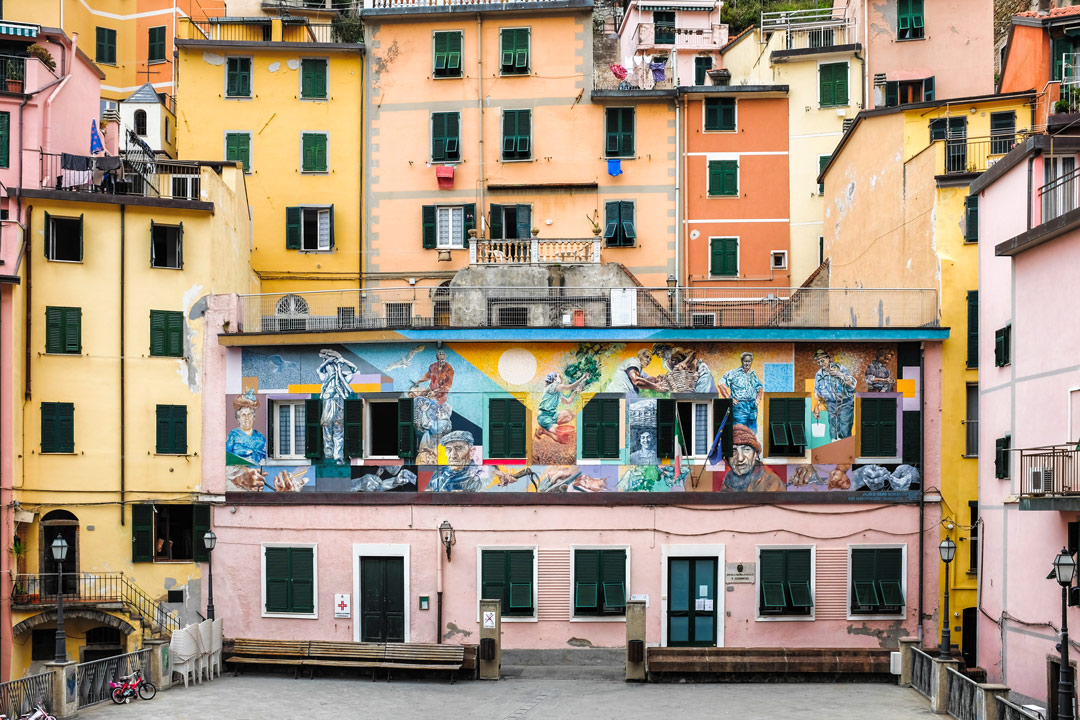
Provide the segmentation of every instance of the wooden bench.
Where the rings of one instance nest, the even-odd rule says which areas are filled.
[[[647,651],[647,670],[650,678],[659,680],[697,674],[707,674],[722,680],[749,681],[752,675],[812,679],[871,677],[884,677],[890,674],[890,650],[875,648],[766,648],[649,647]]]
[[[451,684],[465,661],[465,647],[460,645],[414,644],[398,643],[366,643],[323,641],[290,641],[235,639],[233,643],[233,653],[225,662],[257,664],[282,664],[295,666],[297,676],[301,667],[313,668],[318,666],[386,668],[388,682],[393,669],[428,670],[451,671]],[[238,674],[240,666],[236,666],[233,674]]]

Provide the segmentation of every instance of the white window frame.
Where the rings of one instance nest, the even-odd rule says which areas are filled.
[[[364,557],[401,557],[403,561],[404,625],[404,643],[410,642],[411,606],[410,573],[410,544],[352,544],[353,601],[351,610],[354,642],[360,642],[361,632],[361,624],[362,580],[360,570],[360,560]]]
[[[293,453],[284,454],[280,453],[279,419],[279,412],[281,408],[290,407],[290,421],[292,425],[291,444],[295,445],[295,432],[296,406],[305,407],[304,400],[271,400],[270,430],[274,452],[271,457],[275,460],[299,460],[306,463],[305,448],[301,447],[298,454],[296,447],[292,447]]]
[[[460,205],[436,205],[436,249],[463,249],[465,233],[464,226],[464,206]],[[449,212],[450,216],[447,227],[449,228],[449,238],[445,238],[440,231],[440,227],[439,216],[444,210]],[[461,213],[461,219],[460,223],[461,233],[459,237],[455,239],[453,236],[453,213],[455,210]]]
[[[183,224],[178,224],[154,223],[152,227],[156,229],[159,227],[172,229],[178,231],[176,240],[177,244],[177,257],[182,259],[183,238],[181,230]],[[182,270],[182,262],[178,265],[157,265],[152,262],[150,266],[151,269],[171,269]],[[154,241],[152,232],[150,240],[152,246]],[[177,175],[172,178],[177,180]],[[183,178],[187,180],[190,176]]]
[[[329,85],[330,79],[330,65],[328,56],[303,56],[299,58],[301,64],[298,73],[298,86],[297,99],[303,102],[328,102],[330,97],[330,89]],[[311,97],[305,97],[303,94],[303,62],[306,60],[320,60],[326,63],[326,96],[321,98]]]
[[[817,601],[816,592],[816,544],[785,544],[783,545],[757,545],[755,551],[756,564],[757,569],[754,585],[754,609],[756,622],[813,622],[816,618]],[[810,589],[812,602],[810,615],[762,615],[760,611],[761,553],[762,549],[767,550],[810,550]]]
[[[374,455],[369,453],[373,448],[372,438],[371,434],[373,426],[371,415],[371,409],[373,405],[393,405],[395,408],[395,424],[396,422],[396,409],[398,398],[364,398],[364,432],[365,436],[364,441],[365,459],[388,460],[388,459],[399,460],[396,444],[392,455]]]
[[[704,180],[706,192],[705,200],[737,200],[741,198],[741,172],[742,168],[741,157],[740,153],[710,153],[706,155],[706,161],[704,171]],[[721,161],[736,161],[736,194],[732,195],[715,195],[709,194],[709,165],[713,162],[718,162]]]
[[[531,26],[505,26],[499,28],[499,41],[497,53],[499,72],[499,77],[528,77],[532,75],[532,67],[534,58],[532,48],[532,39]],[[503,73],[501,58],[503,50],[501,43],[503,30],[522,30],[520,29],[528,30],[528,65],[526,73]],[[532,137],[531,130],[532,126],[530,113],[530,141]]]
[[[847,620],[885,620],[906,619],[909,607],[908,598],[907,544],[898,543],[892,544],[848,544],[847,549],[847,571],[846,606]],[[851,594],[852,586],[852,554],[855,549],[901,549],[901,588],[904,600],[903,608],[900,613],[892,614],[857,614],[852,612]]]
[[[227,157],[228,139],[229,135],[248,135],[248,147],[249,161],[246,167],[241,170],[246,175],[252,174],[254,163],[254,152],[253,133],[249,130],[232,130],[226,129],[223,134],[223,150],[222,155],[223,159]]]
[[[532,591],[533,595],[532,599],[533,611],[533,616],[501,616],[501,623],[538,623],[538,545],[478,545],[476,549],[476,605],[477,609],[476,622],[481,623],[479,602],[482,598],[482,554],[485,550],[492,551],[531,550],[533,554]]]
[[[625,612],[621,615],[604,616],[600,615],[576,615],[575,596],[576,550],[625,550],[625,578],[624,589],[626,602],[630,600],[631,574],[631,550],[629,545],[590,545],[570,545],[570,586],[569,593],[570,623],[625,623],[626,619]]]
[[[694,408],[700,405],[706,407],[706,432],[707,438],[711,438],[712,414],[712,401],[689,399],[676,399],[676,418],[678,415],[678,404],[688,403]],[[689,432],[691,449],[694,449],[694,444],[697,419],[696,412],[692,411],[691,416],[691,425]],[[707,449],[704,454],[697,454],[693,452],[687,457],[696,459],[705,458],[709,455]]]
[[[670,558],[689,557],[714,557],[717,563],[717,574],[715,606],[717,623],[716,634],[716,647],[724,647],[726,583],[725,558],[726,546],[721,544],[683,545],[661,545],[661,615],[661,647],[668,647],[668,612],[669,562]]]
[[[261,595],[260,604],[261,618],[283,618],[317,620],[319,615],[318,568],[318,543],[288,542],[267,542],[260,545],[260,591]],[[313,551],[312,556],[313,568],[313,613],[309,614],[299,613],[267,613],[266,608],[266,567],[265,550],[270,547],[295,548],[311,548]]]
[[[301,130],[299,144],[300,160],[299,167],[302,175],[328,175],[330,171],[330,155],[329,132],[325,131],[317,131]],[[304,138],[309,135],[322,135],[325,139],[326,161],[326,170],[305,170],[303,164],[303,148]]]
[[[225,72],[223,79],[223,90],[222,97],[226,100],[253,100],[255,96],[254,89],[255,68],[254,61],[254,57],[250,55],[226,55],[223,65]],[[250,73],[251,83],[249,95],[237,95],[233,96],[228,94],[228,63],[230,59],[246,59],[250,61]]]
[[[731,130],[710,130],[706,129],[706,100],[713,96],[707,95],[702,98],[702,113],[701,122],[702,134],[738,134],[738,112],[739,105],[738,98],[734,97],[730,98],[734,101],[734,128]],[[727,97],[724,95],[717,95],[717,99]]]
[[[326,237],[325,247],[316,230],[315,247],[307,247],[307,236],[305,232],[305,218],[308,211],[316,212],[316,228],[318,228],[318,213],[325,212],[329,216],[331,212],[331,205],[300,205],[301,212],[300,235],[301,235],[300,252],[309,253],[328,253],[333,251],[332,238],[333,227],[330,226],[329,233]],[[326,174],[324,173],[314,173],[317,174]]]
[[[713,281],[735,281],[740,279],[741,267],[741,236],[735,235],[722,235],[714,236],[710,235],[708,238],[708,249],[709,267],[708,280]],[[736,273],[733,275],[713,275],[711,266],[712,246],[714,240],[719,240],[722,239],[735,239],[737,244],[736,257]],[[718,198],[723,196],[714,196]]]
[[[853,96],[851,90],[851,69],[852,63],[850,59],[834,59],[830,60],[826,59],[817,61],[817,81],[816,85],[817,105],[817,109],[827,111],[842,108],[847,108],[851,106]],[[835,105],[823,106],[821,103],[821,94],[820,71],[821,66],[827,64],[838,64],[843,61],[847,66],[847,74],[848,102],[842,105]]]
[[[775,250],[770,252],[770,270],[786,270],[788,267],[788,252],[785,250]],[[779,265],[775,263],[777,258],[780,258],[782,261]]]

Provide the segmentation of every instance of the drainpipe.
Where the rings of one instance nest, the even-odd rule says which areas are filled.
[[[869,25],[868,10],[868,0],[863,0],[863,12],[862,17],[863,23],[864,39],[863,44],[865,59],[863,62],[864,71],[863,86],[864,109],[866,109],[865,101],[869,96],[869,82],[870,74],[867,68],[869,64],[869,52],[868,29]]]
[[[1031,231],[1033,216],[1033,204],[1032,200],[1033,188],[1033,167],[1035,156],[1033,153],[1028,159],[1027,168],[1027,204],[1026,229]]]
[[[442,631],[443,601],[443,549],[441,536],[441,532],[437,534],[437,544],[436,555],[438,560],[437,565],[437,644],[442,644],[442,639],[443,635]]]
[[[119,291],[120,321],[119,325],[120,355],[120,471],[120,522],[121,526],[125,525],[126,478],[125,446],[126,444],[125,405],[125,279],[126,205],[120,204],[120,278]]]
[[[483,96],[482,33],[482,17],[478,12],[477,17],[477,97],[479,144],[479,191],[478,196],[479,234],[486,234],[486,216],[484,208],[485,194],[484,118]]]
[[[925,432],[926,412],[925,389],[925,343],[920,343],[920,389],[923,395],[922,400],[922,415],[923,435],[920,445],[920,463],[923,474],[923,480],[920,484],[919,505],[919,514],[918,587],[917,636],[921,646],[924,634],[923,630],[924,594],[925,579],[924,575],[925,529],[925,490],[926,480],[925,451]]]
[[[31,397],[31,314],[33,289],[32,276],[32,217],[33,205],[29,205],[27,209],[24,236],[25,259],[26,263],[24,317],[24,399],[28,401]]]
[[[682,187],[682,170],[683,166],[681,150],[682,146],[682,127],[681,122],[682,116],[681,109],[683,98],[677,94],[675,100],[676,140],[675,197],[676,222],[675,265],[675,275],[678,280],[677,287],[683,285],[682,278],[683,278],[681,261],[683,240],[685,235],[685,224],[683,224],[681,195]]]
[[[69,81],[73,73],[74,61],[57,88],[55,88],[46,101],[43,113],[44,117],[43,123],[44,127],[44,147],[51,150],[51,128],[52,104],[55,98],[63,89]],[[77,48],[78,33],[73,31],[71,39],[72,51],[73,56],[75,55]]]

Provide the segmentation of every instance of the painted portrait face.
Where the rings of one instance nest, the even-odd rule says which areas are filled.
[[[741,365],[743,370],[748,372],[751,368],[753,360],[753,355],[748,353],[744,353],[741,358]]]
[[[448,461],[449,466],[455,470],[460,470],[469,465],[471,460],[471,446],[465,442],[459,441],[452,441],[446,445]]]
[[[441,363],[446,361],[446,353],[440,349],[436,354],[437,361]]]
[[[744,475],[750,472],[754,465],[757,459],[757,453],[754,448],[749,445],[734,445],[731,461],[731,467],[738,475]]]
[[[653,439],[652,435],[650,431],[642,431],[639,436],[641,448],[644,450],[650,450],[653,445]]]
[[[255,414],[253,409],[249,408],[241,408],[236,412],[236,416],[239,428],[246,433],[250,433],[252,431],[254,422]]]
[[[819,367],[823,368],[827,368],[830,364],[830,360],[829,356],[825,355],[821,355],[815,358],[815,360]]]
[[[648,350],[642,350],[638,353],[637,357],[643,369],[647,365],[648,365],[652,358],[652,353]]]

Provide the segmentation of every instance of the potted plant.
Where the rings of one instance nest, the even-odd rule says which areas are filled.
[[[26,589],[22,584],[19,578],[25,573],[25,560],[28,554],[28,548],[19,536],[15,534],[9,552],[15,559],[15,570],[13,586],[13,601],[17,603],[26,603],[29,599]]]
[[[6,88],[8,92],[17,93],[22,93],[23,89],[23,65],[21,61],[15,61],[9,60],[7,64],[6,83]]]
[[[51,71],[55,71],[56,67],[55,60],[48,49],[38,44],[34,43],[27,47],[27,53],[30,57],[34,57],[38,59]]]
[[[593,236],[595,237],[599,237],[601,233],[602,229],[594,213],[594,216],[586,216],[590,224]]]

